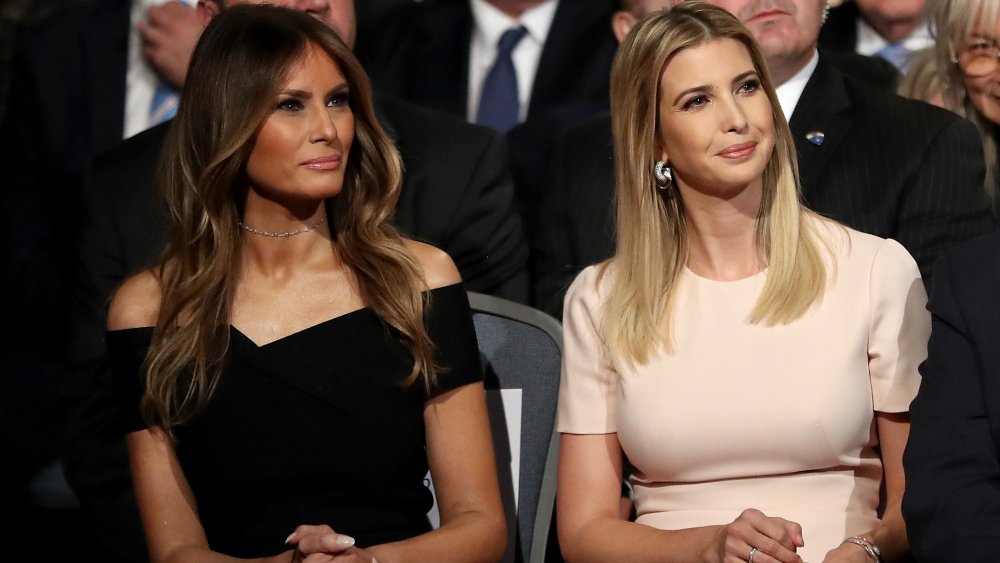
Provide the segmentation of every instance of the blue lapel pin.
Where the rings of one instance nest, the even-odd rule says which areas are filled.
[[[820,146],[824,144],[825,140],[825,133],[818,131],[813,131],[806,134],[806,139],[812,144],[816,146]]]

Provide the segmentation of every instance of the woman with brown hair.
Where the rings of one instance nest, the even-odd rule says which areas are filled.
[[[730,12],[692,1],[647,16],[634,27],[619,49],[612,71],[612,110],[618,211],[616,256],[582,272],[567,293],[564,320],[565,345],[558,428],[561,433],[557,512],[561,547],[570,561],[859,562],[896,560],[909,552],[899,506],[904,484],[901,458],[909,427],[907,410],[918,383],[917,365],[924,358],[929,325],[924,290],[916,263],[898,243],[857,232],[815,215],[801,205],[793,142],[760,50],[749,32]],[[630,473],[637,518],[629,523],[617,515],[624,455],[635,469]],[[881,486],[888,493],[885,512],[877,515]]]
[[[108,352],[125,413],[133,480],[153,561],[226,560],[221,554],[275,561],[490,561],[501,556],[505,536],[475,339],[466,298],[455,266],[444,252],[400,237],[389,221],[399,194],[401,169],[398,153],[375,119],[368,80],[354,56],[330,28],[305,13],[272,6],[234,6],[210,23],[196,49],[162,166],[161,180],[172,225],[168,246],[158,265],[127,280],[114,296],[109,311]],[[434,480],[442,526],[431,532],[426,516],[433,499],[423,480],[429,467]]]

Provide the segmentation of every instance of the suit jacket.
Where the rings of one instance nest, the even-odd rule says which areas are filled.
[[[155,189],[155,173],[168,124],[138,134],[94,161],[84,195],[84,219],[79,238],[79,272],[74,290],[74,326],[69,359],[71,374],[66,393],[69,410],[65,458],[68,480],[101,526],[119,535],[109,539],[131,548],[126,560],[145,559],[142,536],[130,483],[125,446],[117,421],[104,339],[108,299],[127,276],[154,264],[165,241],[166,216]],[[405,167],[402,194],[395,214],[402,233],[440,247],[451,255],[462,274],[467,288],[525,302],[528,296],[527,247],[514,203],[503,138],[486,128],[389,98],[378,98],[378,114],[399,144]]]
[[[898,241],[914,256],[928,285],[934,259],[957,243],[995,229],[988,198],[983,187],[985,171],[980,140],[974,126],[956,115],[921,102],[905,99],[847,77],[822,57],[805,88],[789,123],[798,152],[803,195],[807,207],[861,231]],[[609,206],[614,186],[609,117],[566,131],[555,154],[551,179],[536,216],[533,240],[534,303],[552,314],[560,314],[562,297],[570,281],[582,268],[610,257],[613,252],[614,220]],[[822,145],[811,144],[805,135],[814,131],[826,134]]]
[[[609,109],[610,67],[618,44],[610,28],[610,19],[617,6],[614,0],[560,0],[544,46],[532,88],[526,121],[508,132],[512,166],[521,212],[533,209],[546,165],[546,157],[557,131]],[[467,113],[469,51],[474,22],[468,0],[428,0],[398,11],[391,16],[361,29],[355,51],[368,70],[377,91],[396,96],[416,104],[450,113],[465,120]]]
[[[932,327],[927,360],[921,365],[922,385],[911,407],[912,425],[904,457],[907,485],[902,507],[913,555],[921,562],[993,562],[1000,551],[1000,345],[1000,302],[996,298],[1000,282],[1000,233],[978,239],[937,260],[929,307],[932,314]]]

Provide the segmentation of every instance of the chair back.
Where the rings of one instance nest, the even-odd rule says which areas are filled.
[[[503,561],[544,562],[554,505],[559,436],[554,432],[562,353],[562,328],[558,321],[541,311],[496,297],[470,292],[469,296],[483,367],[488,406],[501,489],[507,518],[508,548]]]

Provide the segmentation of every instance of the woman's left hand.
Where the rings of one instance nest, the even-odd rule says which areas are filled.
[[[863,548],[855,544],[845,543],[828,552],[823,561],[825,563],[871,563],[871,559]]]

